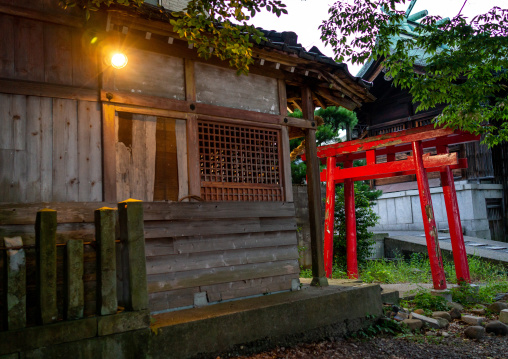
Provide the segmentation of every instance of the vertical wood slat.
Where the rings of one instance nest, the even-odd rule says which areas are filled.
[[[13,187],[11,187],[11,195],[15,202],[26,202],[27,171],[26,132],[26,96],[18,95],[13,95],[12,98],[10,114],[13,122],[12,131],[13,129],[13,146],[14,152],[12,173],[13,171]]]
[[[11,16],[0,14],[0,32],[2,35],[0,50],[0,78],[14,78],[14,44],[15,42],[14,37],[15,27],[14,22],[14,18]]]
[[[322,222],[321,215],[321,197],[319,171],[319,162],[317,157],[316,136],[316,129],[307,129],[305,132],[305,150],[307,161],[307,169],[309,213],[311,243],[312,265],[313,279],[311,284],[322,286],[328,285],[324,267],[324,246]],[[311,91],[307,86],[302,89],[302,107],[303,117],[310,121],[314,121],[314,108]]]
[[[190,115],[187,120],[187,147],[188,163],[189,195],[200,196],[201,194],[201,177],[199,165],[199,149],[198,130],[198,126],[197,119],[195,115]]]
[[[35,228],[36,236],[37,288],[37,297],[38,301],[37,314],[37,319],[40,324],[47,324],[56,321],[58,315],[57,304],[57,287],[56,264],[56,241],[57,211],[49,209],[44,209],[37,212]]]
[[[18,18],[15,22],[15,39],[14,54],[15,62],[14,66],[15,78],[25,80],[40,82],[44,82],[44,59],[43,22]]]
[[[103,176],[104,180],[103,187],[103,197],[105,202],[116,202],[117,197],[116,174],[116,147],[115,145],[117,141],[116,136],[116,125],[115,106],[107,103],[103,103],[102,108],[102,135],[103,151],[102,155],[104,172]]]
[[[118,203],[120,230],[120,239],[127,246],[128,262],[123,264],[128,267],[129,277],[128,283],[129,289],[127,303],[127,310],[142,310],[148,308],[148,300],[145,251],[143,212],[142,201],[132,200],[129,200]]]
[[[117,210],[112,208],[104,207],[95,211],[95,217],[96,239],[98,247],[97,254],[97,315],[104,315],[115,314],[118,306],[117,294],[116,271],[116,256],[115,245],[116,233],[115,229],[117,214]]]
[[[4,253],[5,289],[5,297],[4,301],[7,330],[14,330],[26,327],[26,259],[24,249],[8,249],[14,247],[19,247],[23,245],[22,238],[18,237],[9,238],[3,237],[3,244],[6,249]]]
[[[188,196],[189,192],[188,167],[187,143],[186,122],[183,120],[176,120],[175,125],[175,131],[177,154],[178,178],[178,184],[179,190],[178,197],[179,199]]]
[[[83,318],[84,314],[84,285],[83,281],[84,265],[84,260],[83,256],[84,252],[83,242],[80,240],[69,240],[66,244],[65,282],[65,289],[64,287],[65,297],[64,304],[65,308],[64,311],[65,319],[70,320]]]
[[[53,99],[53,201],[78,201],[79,195],[79,183],[78,178],[79,174],[78,159],[78,134],[77,111],[77,100]]]
[[[292,182],[291,173],[290,147],[289,140],[288,127],[283,126],[281,130],[281,156],[282,161],[281,166],[283,178],[283,183],[285,195],[285,201],[289,202],[293,202]],[[278,82],[279,106],[279,112],[281,116],[286,116],[287,112],[287,101],[286,84],[283,79],[279,79]]]
[[[78,195],[79,201],[88,202],[102,201],[102,181],[101,158],[101,145],[100,108],[98,102],[78,101],[78,134],[79,182],[79,190]]]
[[[73,63],[72,54],[72,32],[68,29],[60,25],[45,23],[44,26],[44,80],[49,83],[68,85],[72,85],[72,67]]]
[[[27,155],[26,162],[27,178],[26,189],[26,202],[41,202],[41,175],[42,141],[41,124],[43,115],[41,112],[41,97],[29,96],[27,100],[26,116],[27,120],[26,129],[26,147]]]

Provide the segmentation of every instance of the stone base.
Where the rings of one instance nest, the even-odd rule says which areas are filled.
[[[437,290],[433,289],[432,291],[431,289],[431,294],[435,296],[439,296],[445,298],[447,302],[451,302],[452,300],[452,296],[451,291],[447,289],[443,290]]]

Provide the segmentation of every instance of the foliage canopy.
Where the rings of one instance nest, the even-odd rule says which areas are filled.
[[[322,39],[332,47],[338,61],[350,60],[354,63],[363,63],[369,59],[382,60],[388,76],[393,78],[394,85],[409,90],[415,102],[419,104],[417,110],[425,110],[441,104],[448,104],[437,120],[438,124],[484,135],[486,144],[493,145],[508,140],[508,10],[495,7],[485,14],[480,14],[469,20],[460,14],[450,19],[433,16],[423,17],[427,14],[410,14],[415,1],[411,2],[406,12],[396,10],[407,0],[339,0],[329,10],[330,18],[321,24]]]

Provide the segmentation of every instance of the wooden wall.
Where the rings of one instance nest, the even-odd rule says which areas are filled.
[[[101,141],[100,108],[97,102],[44,97],[4,94],[0,93],[0,202],[17,203],[63,201],[102,201]]]
[[[150,311],[160,311],[193,305],[195,293],[206,292],[208,301],[212,302],[290,289],[292,279],[298,279],[299,273],[294,204],[282,202],[258,202],[254,203],[222,202],[201,202],[197,203],[157,203],[145,204],[145,224],[147,268]]]
[[[277,79],[253,74],[238,76],[235,70],[210,65],[197,62],[195,64],[195,74],[197,102],[208,104],[271,114],[279,114],[279,101],[278,94]]]
[[[248,203],[226,202],[159,203],[144,203],[145,234],[150,311],[160,311],[193,305],[195,293],[206,292],[208,301],[212,302],[291,289],[291,281],[298,278],[299,272],[294,203],[278,202],[262,202]],[[46,207],[58,210],[57,243],[65,243],[70,239],[80,239],[86,242],[94,241],[95,236],[92,211],[103,206],[116,207],[113,203],[81,203],[68,203],[0,205],[0,237],[22,236],[24,243],[30,246],[35,244],[34,225],[37,211]],[[84,277],[86,298],[85,313],[93,313],[95,306],[95,250],[93,245],[86,245],[85,250],[85,273]],[[33,270],[28,273],[29,293],[29,302],[35,300],[35,289],[32,278],[34,274]],[[59,276],[61,284],[63,276],[62,258],[64,247],[59,247]],[[33,264],[35,257],[35,248],[27,248],[27,258]],[[3,264],[3,256],[0,256],[0,271]],[[0,298],[3,290],[0,282]],[[118,281],[122,280],[120,271]],[[62,297],[59,291],[59,302]]]
[[[0,78],[73,86],[83,88],[98,88],[96,54],[93,46],[83,46],[92,40],[83,29],[75,28],[7,15],[0,14],[0,68]]]

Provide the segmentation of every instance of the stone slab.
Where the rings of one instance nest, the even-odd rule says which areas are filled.
[[[441,326],[438,320],[414,313],[412,313],[410,319],[417,319],[421,321],[426,325],[432,328],[436,329],[440,329],[442,327]]]
[[[150,315],[148,310],[142,310],[144,311],[130,312],[126,312],[105,316],[97,317],[98,333],[99,336],[109,335],[117,333],[130,331],[139,329],[148,328],[150,324]]]
[[[476,316],[468,315],[462,315],[461,319],[462,321],[467,323],[468,324],[477,326],[482,324],[485,320],[485,318]]]
[[[44,347],[62,343],[80,340],[97,336],[97,319],[94,317],[74,321],[62,322],[39,326],[32,327],[11,331],[0,332],[0,355],[6,354]]]
[[[6,237],[3,238],[3,244],[6,249],[4,252],[4,265],[6,285],[6,293],[4,306],[6,305],[6,322],[8,330],[14,330],[26,327],[26,258],[24,249],[8,249],[9,248],[21,247],[23,244],[22,238],[18,236],[10,238]]]
[[[505,324],[508,324],[508,309],[503,309],[500,313],[499,317],[499,321]]]
[[[381,296],[383,303],[390,304],[394,304],[399,305],[400,295],[398,290],[384,290],[381,292]]]

